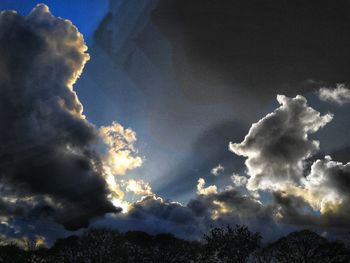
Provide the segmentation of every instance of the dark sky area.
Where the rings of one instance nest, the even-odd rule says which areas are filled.
[[[4,132],[0,132],[0,233],[6,237],[16,239],[22,235],[45,236],[48,242],[88,226],[108,226],[123,230],[138,229],[150,232],[172,232],[182,237],[196,238],[212,224],[244,223],[273,239],[292,230],[306,227],[332,236],[344,233],[349,230],[350,168],[349,112],[350,92],[350,1],[248,0],[163,0],[23,1],[5,0],[0,2],[0,10],[16,10],[18,14],[4,12],[0,14],[0,119]],[[39,2],[48,5],[50,12],[42,5],[31,11]],[[56,17],[70,20],[77,29],[68,22]]]

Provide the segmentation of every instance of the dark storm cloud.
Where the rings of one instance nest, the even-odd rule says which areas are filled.
[[[179,224],[193,224],[195,220],[193,216],[189,210],[185,207],[180,205],[179,203],[166,201],[158,197],[152,196],[146,196],[140,201],[133,204],[131,209],[128,214],[129,217],[139,219],[147,219],[150,215],[155,218]]]
[[[116,228],[121,231],[134,230],[142,230],[152,234],[159,233],[173,233],[181,237],[188,239],[200,237],[204,231],[202,220],[201,220],[195,216],[191,209],[176,202],[172,202],[153,195],[144,197],[140,200],[132,204],[127,213],[123,214],[109,215],[95,223],[94,226],[98,226]]]
[[[277,191],[273,193],[273,200],[277,208],[277,215],[279,218],[279,220],[288,224],[297,225],[302,226],[315,227],[316,223],[316,216],[310,212],[312,208],[302,197],[294,196],[289,195],[284,192]]]
[[[272,220],[272,209],[268,206],[263,206],[260,202],[249,195],[244,195],[234,188],[230,188],[222,191],[209,193],[210,194],[200,194],[189,202],[188,207],[198,216],[205,216],[213,218],[215,220],[226,218],[228,223],[228,218],[236,223],[243,223],[248,224],[257,219],[260,220],[264,219],[268,220]]]
[[[348,15],[350,8],[349,2],[345,0],[334,2],[324,0],[298,1],[281,1],[277,0],[267,1],[251,0],[225,1],[197,0],[166,0],[159,2],[153,13],[152,19],[161,31],[173,44],[173,55],[175,72],[184,92],[197,101],[230,101],[235,110],[246,116],[257,117],[256,107],[264,105],[278,93],[294,96],[317,88],[319,83],[331,84],[348,82],[350,74],[350,52],[348,48],[350,41],[350,19]]]
[[[131,229],[137,229],[152,233],[171,232],[184,238],[197,239],[207,232],[209,228],[216,225],[219,226],[229,224],[245,224],[254,229],[264,232],[276,227],[273,215],[273,207],[264,205],[249,195],[244,195],[234,188],[230,188],[220,191],[197,195],[185,205],[176,202],[172,202],[152,195],[144,197],[139,201],[132,204],[128,213],[109,216],[96,224],[103,226],[108,224],[112,227],[116,227],[123,231]],[[276,235],[271,235],[272,239]],[[264,225],[265,230],[262,230]]]
[[[0,138],[0,160],[1,202],[0,214],[8,216],[21,216],[26,217],[34,213],[47,213],[70,230],[88,225],[90,219],[116,210],[107,199],[108,192],[102,175],[101,164],[98,156],[92,149],[92,144],[98,139],[95,129],[82,114],[82,106],[73,90],[72,86],[80,74],[89,57],[82,36],[70,22],[53,16],[45,5],[38,5],[28,16],[24,17],[12,11],[5,11],[0,13],[0,121],[1,125]]]

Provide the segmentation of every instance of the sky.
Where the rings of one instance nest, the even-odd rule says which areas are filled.
[[[5,11],[0,14],[0,121],[5,128],[0,132],[0,235],[12,240],[44,238],[49,245],[57,238],[79,232],[89,227],[110,227],[122,230],[142,230],[152,233],[171,232],[180,237],[196,240],[213,225],[240,223],[262,233],[266,240],[272,240],[293,230],[307,228],[328,236],[343,235],[349,230],[350,168],[349,160],[350,50],[350,4],[346,1],[239,1],[180,0],[26,1],[4,1],[0,2],[0,10],[14,10],[18,13]]]

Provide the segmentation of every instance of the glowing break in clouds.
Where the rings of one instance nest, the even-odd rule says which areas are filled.
[[[108,148],[107,154],[104,156],[103,161],[105,165],[106,170],[113,175],[123,175],[129,170],[131,170],[141,166],[143,161],[141,157],[135,155],[138,153],[135,149],[134,144],[136,141],[136,133],[132,130],[130,128],[126,129],[121,125],[117,123],[113,122],[111,126],[102,126],[99,130],[99,134]]]

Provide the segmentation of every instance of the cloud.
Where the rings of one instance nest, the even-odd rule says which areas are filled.
[[[131,179],[125,182],[126,186],[125,188],[127,192],[131,192],[135,194],[135,195],[144,196],[153,195],[153,193],[150,185],[148,184],[150,183],[145,182],[142,180],[137,180]]]
[[[331,88],[324,87],[320,88],[319,92],[318,93],[319,98],[324,101],[336,103],[336,104],[341,105],[345,104],[350,102],[350,91],[346,86],[345,84],[338,84],[337,83],[336,88],[331,89]]]
[[[135,148],[136,138],[135,132],[116,123],[96,129],[83,115],[83,107],[73,89],[73,84],[81,73],[88,56],[82,36],[69,21],[53,17],[45,5],[38,5],[28,17],[23,17],[13,12],[1,12],[0,17],[0,120],[4,128],[0,132],[0,227],[5,227],[9,231],[28,231],[13,221],[23,218],[27,220],[52,218],[69,229],[87,226],[90,220],[110,212],[120,211],[115,207],[123,207],[125,213],[110,214],[102,220],[112,220],[114,225],[131,229],[139,227],[145,230],[180,233],[193,237],[214,223],[243,223],[257,227],[272,226],[276,220],[301,224],[332,226],[346,226],[347,214],[349,165],[333,161],[328,158],[316,161],[310,168],[310,173],[305,168],[305,160],[319,150],[319,142],[307,138],[333,119],[331,114],[322,115],[308,106],[305,98],[301,96],[290,98],[281,95],[277,97],[280,107],[253,125],[242,143],[230,143],[230,151],[247,158],[246,164],[249,177],[233,175],[233,185],[220,190],[216,185],[206,186],[203,177],[198,180],[196,196],[186,205],[163,199],[155,195],[147,182],[140,180],[119,181],[116,176],[141,166],[143,161]],[[226,155],[208,164],[213,155],[213,146],[216,154],[222,150],[221,142],[227,140],[227,130],[235,130],[239,138],[242,128],[238,124],[232,129],[226,129],[217,140],[220,144],[211,145],[205,144],[215,131],[211,131],[198,141],[197,152],[203,156],[203,170],[207,171],[220,161],[227,169]],[[266,190],[272,192],[274,203],[264,203],[253,190]],[[141,196],[139,201],[132,203],[123,200],[125,192]],[[99,142],[105,146],[105,154],[99,152]],[[171,180],[170,188],[175,189],[180,185]],[[244,189],[240,192],[235,185]]]
[[[101,226],[106,227],[106,225],[123,231],[132,230],[140,230],[155,234],[156,233],[173,233],[179,237],[188,238],[198,238],[204,233],[201,220],[195,216],[191,209],[177,202],[172,202],[153,195],[149,195],[144,197],[130,205],[128,213],[122,214],[107,215],[105,218],[100,220],[95,223],[96,226]]]
[[[332,120],[332,114],[323,115],[308,106],[305,98],[301,96],[290,98],[279,95],[277,99],[281,106],[253,125],[242,143],[230,143],[229,147],[231,151],[246,158],[247,173],[249,178],[247,183],[245,177],[233,175],[232,180],[236,186],[243,186],[255,200],[260,200],[264,208],[270,207],[273,216],[272,221],[290,224],[297,226],[327,229],[332,232],[342,231],[348,228],[350,220],[348,204],[350,200],[350,163],[334,162],[330,156],[316,160],[307,159],[319,151],[319,142],[308,138],[309,134],[314,133]],[[265,198],[261,198],[262,195],[254,195],[257,189],[264,194]],[[267,202],[266,197],[272,194],[272,202]]]
[[[325,159],[321,159],[317,160],[312,164],[310,172],[303,181],[301,187],[291,187],[286,191],[277,194],[277,200],[288,219],[293,223],[306,224],[318,226],[337,228],[348,228],[350,220],[349,216],[350,212],[348,205],[350,198],[350,163],[344,164],[340,162],[333,161],[330,156],[326,156]],[[305,207],[308,207],[309,213],[305,213]],[[319,215],[310,212],[311,211],[317,211]]]
[[[247,177],[239,175],[240,174],[233,174],[231,177],[231,179],[234,185],[240,187],[240,186],[244,186],[245,187],[248,181]]]
[[[178,236],[193,239],[197,239],[207,232],[210,227],[214,225],[236,224],[245,224],[257,230],[261,230],[263,224],[265,229],[269,229],[275,224],[273,218],[273,211],[271,206],[265,206],[253,197],[249,195],[243,195],[238,191],[232,187],[227,189],[214,191],[203,194],[198,193],[195,197],[190,200],[187,205],[183,205],[177,202],[166,200],[155,195],[149,195],[142,198],[138,201],[131,204],[129,208],[128,213],[122,214],[109,215],[103,219],[97,222],[97,226],[108,226],[119,229],[123,231],[136,229],[145,231],[151,233],[171,232]]]
[[[203,178],[199,178],[198,180],[197,189],[197,194],[202,195],[207,195],[215,193],[217,193],[217,187],[215,185],[211,185],[207,187],[205,187],[205,180]]]
[[[224,171],[224,166],[220,164],[219,163],[216,167],[212,168],[211,173],[212,175],[217,176]]]
[[[100,136],[108,147],[107,153],[103,159],[103,161],[105,164],[105,168],[110,170],[109,172],[114,175],[123,175],[129,170],[131,170],[141,166],[143,162],[142,158],[136,155],[138,153],[135,149],[134,144],[136,141],[136,133],[130,128],[126,129],[118,123],[114,122],[109,126],[102,126],[99,130],[99,134]]]
[[[300,227],[322,228],[331,231],[335,229],[343,229],[349,226],[349,209],[345,206],[349,202],[350,182],[350,164],[345,164],[333,161],[328,156],[323,160],[316,160],[308,166],[309,158],[319,150],[319,142],[309,139],[309,135],[316,132],[332,120],[332,114],[321,115],[318,111],[308,106],[305,98],[301,96],[290,98],[280,95],[276,97],[280,105],[277,109],[253,125],[242,143],[236,144],[231,143],[230,148],[234,153],[247,157],[246,161],[248,176],[235,174],[231,177],[233,185],[227,185],[220,190],[215,184],[207,186],[204,178],[199,178],[197,184],[197,195],[190,200],[186,205],[164,200],[153,194],[143,198],[139,201],[130,205],[128,213],[114,216],[118,223],[131,229],[136,226],[140,227],[141,221],[145,223],[152,231],[156,231],[154,224],[161,226],[162,231],[171,231],[183,237],[185,229],[190,229],[191,233],[184,237],[197,237],[202,234],[212,225],[243,223],[274,238],[281,234]],[[271,228],[275,234],[271,236]],[[191,224],[197,227],[191,228]]]
[[[282,95],[278,95],[276,100],[280,103],[280,107],[260,120],[251,127],[243,142],[239,143],[230,143],[229,148],[233,153],[242,156],[247,157],[246,164],[248,171],[249,178],[247,186],[250,190],[265,189],[279,189],[285,183],[291,181],[297,183],[303,178],[304,168],[304,160],[308,158],[319,150],[319,142],[308,138],[308,135],[315,132],[332,120],[332,115],[328,114],[321,116],[320,113],[308,106],[305,98],[299,95],[294,98],[289,98]]]
[[[317,160],[312,165],[310,174],[306,178],[304,183],[305,187],[310,193],[311,199],[306,198],[308,202],[316,208],[319,209],[322,214],[328,214],[337,213],[346,207],[350,199],[350,163],[344,164],[340,162],[333,161],[329,155],[323,160]]]
[[[247,225],[252,229],[258,231],[267,238],[273,239],[282,234],[280,230],[288,231],[288,229],[279,228],[275,219],[275,208],[273,204],[264,204],[249,193],[244,194],[233,186],[228,186],[224,189],[219,190],[215,193],[209,193],[205,195],[198,195],[188,202],[187,206],[194,214],[202,231],[207,231],[212,226],[220,226],[230,224],[243,224]]]
[[[265,210],[262,204],[251,196],[247,195],[243,195],[237,190],[230,187],[221,191],[212,192],[205,194],[200,194],[195,198],[190,201],[188,205],[198,216],[206,215],[213,219],[217,219],[221,217],[230,217],[242,220],[252,218],[256,216]],[[260,212],[257,214],[258,210]]]
[[[124,129],[120,124],[114,123],[98,130],[83,116],[83,107],[73,89],[73,85],[82,72],[85,64],[89,57],[83,37],[70,21],[54,17],[46,6],[41,4],[36,6],[28,16],[24,17],[13,11],[4,11],[0,13],[0,122],[3,127],[0,132],[0,217],[10,222],[13,218],[43,218],[47,220],[54,218],[57,223],[62,224],[69,230],[88,226],[90,220],[110,212],[117,212],[121,209],[114,206],[111,201],[110,176],[123,173],[141,165],[142,159],[136,156],[134,145],[136,138],[135,133],[130,129]],[[103,144],[108,150],[105,156],[101,155],[97,149]]]

